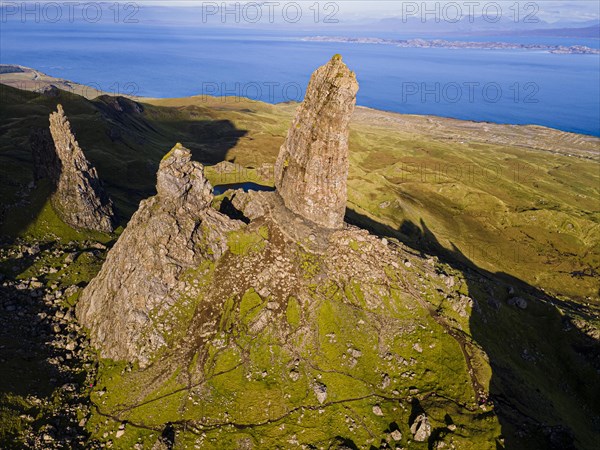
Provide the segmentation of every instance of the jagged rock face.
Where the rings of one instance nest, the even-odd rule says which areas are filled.
[[[83,325],[89,328],[92,342],[100,348],[102,356],[139,362],[141,366],[147,364],[153,354],[165,344],[171,331],[167,320],[152,320],[168,317],[175,305],[180,306],[185,302],[186,283],[181,279],[187,269],[195,269],[205,260],[215,260],[227,250],[227,233],[238,228],[243,223],[232,220],[209,207],[213,196],[211,186],[204,176],[202,164],[191,161],[190,151],[178,145],[161,162],[157,177],[157,195],[141,202],[140,207],[111,251],[99,274],[84,291],[77,308],[77,315]]]
[[[68,120],[61,105],[58,105],[58,110],[50,115],[50,132],[54,143],[55,151],[59,164],[58,180],[53,180],[56,184],[56,189],[52,197],[53,205],[63,220],[72,227],[105,232],[113,232],[115,223],[115,216],[112,204],[99,179],[96,169],[87,160],[73,134]]]
[[[168,204],[174,208],[184,208],[187,212],[192,212],[206,209],[210,204],[213,198],[212,187],[209,182],[205,179],[201,163],[191,161],[191,153],[186,149],[178,144],[163,159],[160,164],[157,176],[157,189],[158,195],[163,203]]]
[[[30,135],[29,140],[32,154],[34,173],[34,178],[36,181],[42,179],[48,179],[57,184],[60,174],[61,166],[57,156],[52,138],[49,129],[34,129]]]
[[[319,225],[329,228],[338,228],[342,226],[347,200],[348,148],[349,123],[354,109],[358,84],[354,75],[337,54],[325,65],[316,70],[312,76],[303,102],[299,107],[280,152],[275,167],[275,185],[285,204],[290,210]]]

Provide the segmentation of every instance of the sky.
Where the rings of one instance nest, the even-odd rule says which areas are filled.
[[[458,5],[465,14],[471,9],[480,13],[485,6],[492,3],[497,3],[506,14],[516,3],[524,14],[535,11],[536,16],[543,20],[551,23],[559,21],[581,21],[596,20],[600,18],[600,2],[596,0],[539,0],[535,1],[501,0],[490,1],[484,0],[403,0],[340,0],[331,2],[327,0],[295,0],[299,3],[306,5],[318,3],[323,7],[328,3],[335,3],[339,9],[339,16],[347,20],[358,20],[368,18],[373,18],[377,19],[402,16],[403,10],[410,11],[408,4],[414,4],[421,11],[447,7],[451,4]],[[200,6],[210,4],[234,3],[219,1],[212,2],[193,0],[184,1],[178,0],[170,1],[164,0],[141,0],[136,3],[175,7],[180,6]],[[264,2],[238,1],[239,4],[258,3],[268,3]],[[275,3],[285,4],[288,0],[274,0]]]
[[[478,28],[494,28],[494,24],[487,20],[499,13],[505,28],[537,28],[536,24],[542,23],[541,28],[556,27],[577,27],[579,23],[586,27],[590,21],[600,21],[600,1],[596,0],[401,0],[274,0],[267,1],[231,0],[210,1],[198,0],[108,0],[97,2],[85,0],[31,1],[12,1],[0,0],[0,10],[3,14],[2,23],[7,19],[19,20],[23,10],[36,6],[41,9],[44,17],[44,5],[56,5],[48,9],[50,16],[57,7],[63,11],[62,19],[66,18],[69,4],[85,10],[86,5],[102,5],[105,17],[112,17],[117,9],[125,17],[134,17],[154,22],[181,24],[203,20],[207,15],[208,21],[201,23],[214,23],[251,25],[250,21],[244,20],[233,21],[230,16],[224,19],[221,15],[223,10],[231,10],[236,7],[244,9],[244,17],[252,15],[258,8],[262,18],[256,24],[273,23],[286,27],[295,23],[282,16],[285,11],[293,17],[295,7],[301,10],[301,19],[298,23],[331,24],[325,18],[332,17],[338,23],[349,27],[373,26],[383,19],[403,20],[403,24],[411,23],[414,30],[415,24],[424,29],[441,29],[436,24],[442,23],[442,28],[473,16],[481,19]],[[276,19],[268,23],[266,18],[271,11]],[[314,14],[319,14],[317,21]],[[94,12],[92,7],[89,14]]]

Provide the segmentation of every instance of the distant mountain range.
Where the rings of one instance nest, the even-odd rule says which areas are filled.
[[[391,32],[452,33],[485,35],[512,34],[538,36],[542,35],[546,36],[600,38],[600,22],[598,21],[550,23],[540,20],[536,22],[516,21],[508,17],[504,17],[494,23],[490,22],[483,17],[466,17],[459,21],[454,23],[447,20],[423,22],[420,18],[414,17],[407,18],[395,17],[393,18],[385,18],[372,24],[378,31]]]
[[[575,38],[579,37],[584,38],[596,38],[600,39],[600,24],[596,24],[588,27],[578,28],[563,28],[541,29],[532,30],[528,32],[514,32],[511,34],[537,36],[560,37],[566,37]]]

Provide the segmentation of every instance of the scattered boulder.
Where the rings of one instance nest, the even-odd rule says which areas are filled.
[[[318,400],[320,404],[324,403],[327,397],[327,386],[321,383],[317,382],[313,385],[313,389]]]
[[[115,436],[117,439],[121,437],[125,434],[125,423],[122,423],[119,427],[115,435]]]
[[[372,409],[373,414],[380,417],[384,416],[384,414],[380,406],[381,405],[374,405]]]
[[[523,310],[527,309],[528,304],[526,300],[524,298],[520,297],[513,297],[508,300],[508,304],[511,306],[515,306]]]
[[[388,374],[383,374],[382,379],[381,389],[386,389],[390,386],[391,380]]]
[[[415,441],[420,442],[424,442],[431,436],[432,428],[428,418],[425,414],[420,414],[422,415],[417,416],[410,428],[412,434]]]

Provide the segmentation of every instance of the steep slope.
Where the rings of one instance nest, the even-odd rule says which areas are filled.
[[[107,261],[98,275],[85,290],[78,305],[77,315],[83,325],[90,329],[92,342],[100,347],[102,357],[137,361],[144,367],[153,355],[177,334],[179,329],[186,326],[184,314],[190,303],[183,298],[184,284],[180,277],[188,270],[219,258],[227,248],[227,233],[238,228],[241,224],[211,209],[212,189],[204,177],[201,164],[191,161],[190,151],[177,144],[161,161],[157,179],[157,196],[144,200],[109,255]],[[171,317],[177,309],[181,314]]]
[[[289,177],[285,193],[231,191],[221,202],[230,202],[246,220],[235,222],[210,208],[211,188],[197,163],[191,163],[189,151],[177,146],[160,162],[156,197],[144,202],[110,253],[99,275],[85,288],[77,307],[78,316],[103,356],[127,362],[134,369],[100,381],[102,399],[98,404],[100,414],[118,418],[134,430],[127,439],[138,438],[144,428],[163,430],[178,424],[175,445],[184,449],[194,444],[209,448],[273,448],[284,443],[287,449],[313,445],[340,446],[399,445],[413,441],[454,448],[493,448],[501,433],[492,413],[484,427],[478,424],[490,410],[484,385],[485,369],[473,372],[474,361],[485,368],[485,356],[434,314],[425,299],[453,295],[437,274],[434,259],[423,259],[353,226],[326,222],[322,228],[304,209],[297,214],[284,195],[302,190],[306,179]],[[317,137],[321,125],[335,142],[335,125],[349,123],[355,90],[347,90],[351,102],[341,101],[339,95],[307,96],[292,123],[289,137],[301,125],[298,118],[313,117],[325,110],[337,123],[311,123]],[[343,131],[339,146],[314,145],[312,157],[295,159],[297,173],[319,172],[321,186],[346,185],[342,168],[316,167],[313,160],[332,165],[345,158]],[[312,78],[325,85],[341,81],[337,74],[346,69],[336,57]],[[311,143],[298,138],[281,149],[284,158]],[[474,303],[469,299],[460,306],[466,318]],[[304,199],[310,203],[312,194],[306,191]],[[338,210],[337,200],[329,205]]]

